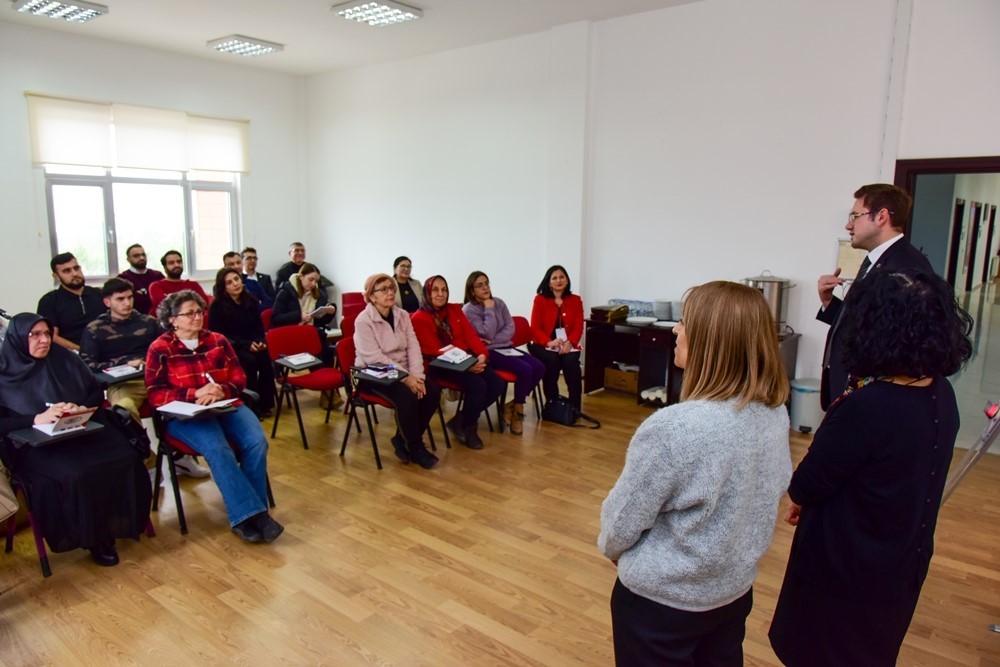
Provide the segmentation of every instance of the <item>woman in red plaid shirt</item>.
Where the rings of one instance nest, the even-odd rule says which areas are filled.
[[[186,290],[167,296],[157,310],[158,319],[167,332],[155,340],[147,352],[145,379],[150,403],[156,408],[175,400],[206,405],[220,400],[238,398],[247,382],[235,352],[225,337],[203,328],[206,305],[204,299],[193,291]],[[235,411],[185,420],[169,420],[165,426],[167,434],[201,454],[206,460],[223,497],[232,531],[247,542],[271,542],[281,534],[283,527],[268,515],[266,459],[268,443],[257,418],[249,408],[237,401]],[[233,447],[239,451],[240,463],[236,457]]]

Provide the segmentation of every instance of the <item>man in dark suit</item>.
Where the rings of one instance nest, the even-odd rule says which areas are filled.
[[[867,250],[868,254],[863,262],[854,281],[861,281],[870,271],[890,271],[895,269],[912,268],[934,273],[926,257],[903,238],[912,208],[912,199],[904,190],[889,184],[871,184],[860,187],[853,195],[856,199],[845,228],[850,235],[852,247]],[[830,325],[824,352],[820,398],[824,410],[845,390],[848,375],[841,362],[841,343],[838,338],[840,322],[845,308],[851,307],[849,299],[845,301],[833,295],[834,288],[845,283],[839,266],[834,273],[820,276],[817,284],[821,305],[817,319]]]
[[[275,295],[275,289],[271,277],[267,274],[261,273],[256,270],[258,262],[258,257],[256,249],[248,246],[242,250],[242,259],[243,263],[244,279],[255,281],[259,284],[262,290],[267,297],[267,304],[263,307],[267,308],[272,306]]]

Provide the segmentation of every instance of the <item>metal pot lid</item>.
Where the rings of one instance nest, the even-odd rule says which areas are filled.
[[[791,287],[795,285],[788,285],[792,281],[789,279],[773,276],[769,270],[765,270],[758,276],[743,279],[744,283],[748,284],[752,282],[757,283],[777,283]]]

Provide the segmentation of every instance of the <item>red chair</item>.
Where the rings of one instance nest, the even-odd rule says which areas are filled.
[[[162,464],[165,457],[167,461],[181,534],[188,534],[187,524],[180,493],[180,489],[176,470],[174,452],[179,455],[200,456],[198,452],[190,448],[181,441],[166,434],[165,425],[166,420],[161,412],[151,409],[154,431],[159,443],[157,450],[153,487],[152,511],[158,511],[158,505],[160,486],[163,478]],[[268,503],[272,509],[276,506],[268,477],[267,482]],[[228,443],[236,456],[239,461],[239,452],[232,444]],[[148,402],[142,405],[145,410],[148,406]]]
[[[358,314],[364,310],[365,306],[364,302],[358,303],[352,303],[348,304],[345,301],[341,321],[341,329],[344,338],[352,338],[354,331],[354,322]]]
[[[271,437],[275,437],[284,401],[290,395],[295,411],[304,449],[309,449],[296,392],[301,389],[331,392],[331,399],[327,406],[325,421],[328,425],[333,402],[332,393],[345,385],[344,376],[338,369],[318,366],[318,360],[322,353],[322,345],[315,327],[308,325],[294,325],[273,328],[266,332],[266,340],[270,356],[281,368],[279,380],[281,388],[277,403]],[[317,364],[309,368],[309,373],[292,375],[289,368],[278,362],[283,358],[301,353],[308,353],[317,358]]]
[[[348,395],[347,404],[345,408],[349,418],[342,445],[340,457],[345,455],[348,438],[350,434],[352,421],[356,426],[357,432],[361,433],[360,421],[357,415],[357,408],[362,407],[365,413],[369,435],[378,470],[383,469],[374,431],[372,416],[375,406],[381,406],[390,410],[395,410],[394,405],[386,399],[378,395],[360,390],[354,384],[350,369],[355,364],[356,356],[356,350],[353,338],[346,337],[337,343],[336,350],[340,365],[345,372],[345,388]],[[437,409],[447,448],[451,447],[440,404]],[[436,446],[433,434],[428,426],[427,432],[432,449],[436,451]]]
[[[268,307],[261,312],[261,318],[263,326],[264,331],[270,330],[271,326],[272,313],[273,309]]]
[[[531,335],[530,324],[526,317],[519,316],[512,316],[515,327],[515,331],[512,340],[512,347],[519,348],[526,345],[531,339]],[[537,384],[532,390],[532,398],[535,409],[537,419],[541,419],[541,401]],[[516,375],[510,372],[496,370],[497,375],[510,384],[516,381]],[[502,407],[506,400],[506,388],[504,393],[498,400],[498,407],[502,415]]]
[[[342,305],[346,311],[347,305],[360,304],[363,308],[365,304],[364,296],[362,292],[346,292],[342,294]]]

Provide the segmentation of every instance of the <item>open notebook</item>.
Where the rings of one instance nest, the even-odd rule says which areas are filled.
[[[96,411],[96,408],[84,408],[79,410],[65,413],[54,423],[42,424],[34,424],[34,428],[50,436],[61,434],[71,431],[84,429],[87,423]]]

